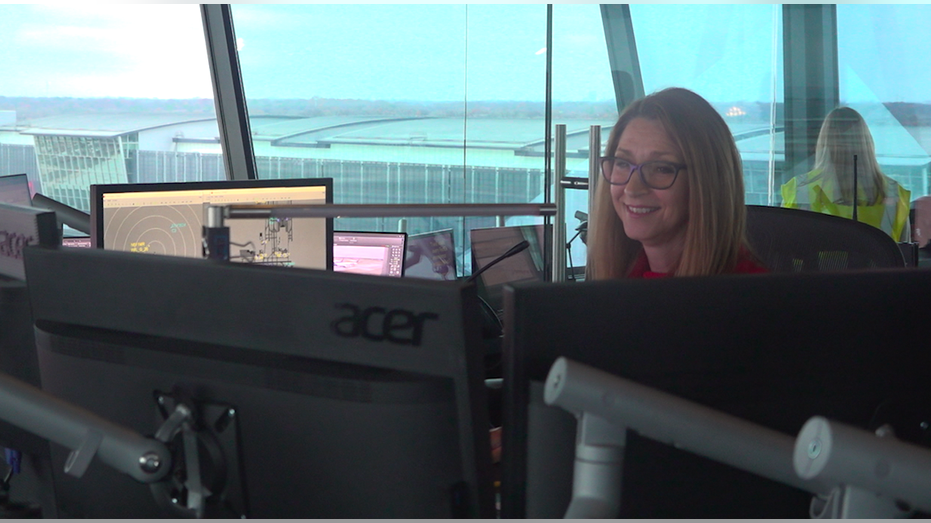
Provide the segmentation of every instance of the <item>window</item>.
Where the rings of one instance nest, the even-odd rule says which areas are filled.
[[[259,177],[333,177],[336,203],[509,203],[539,201],[543,194],[545,157],[536,148],[543,143],[546,60],[546,5],[255,5],[233,4],[232,11]],[[467,238],[470,229],[496,225],[494,217],[410,217],[403,226],[396,218],[347,218],[335,220],[335,230],[395,231],[401,225],[411,234],[453,227],[460,267],[471,267]]]
[[[618,118],[617,105],[606,43],[604,25],[600,6],[596,4],[555,4],[553,10],[553,79],[552,83],[553,111],[553,124],[566,126],[566,177],[589,178],[589,159],[591,154],[600,156],[611,129]],[[586,246],[577,235],[586,218],[576,213],[589,213],[589,194],[587,190],[566,189],[564,195],[566,226],[566,267],[584,268],[586,260]],[[592,126],[600,126],[601,146],[595,151],[590,151],[590,130]]]
[[[4,72],[0,79],[0,175],[27,172],[33,191],[88,212],[90,184],[215,179],[225,178],[219,142],[212,89],[199,7],[195,5],[78,5],[59,4],[53,5],[0,5],[0,45],[4,50]]]
[[[931,97],[931,70],[928,66],[928,50],[931,46],[931,34],[926,30],[931,22],[931,12],[926,5],[876,5],[838,4],[837,9],[838,41],[838,58],[841,104],[849,106],[861,113],[870,128],[876,149],[877,159],[883,172],[899,182],[910,191],[912,200],[929,194],[929,178],[931,174]]]
[[[762,4],[678,5],[632,4],[631,11],[645,93],[649,93],[671,86],[686,87],[700,94],[718,110],[730,127],[742,157],[747,204],[773,204],[775,200],[774,181],[777,169],[781,169],[782,135],[776,111],[783,101],[782,6]]]
[[[604,6],[592,4],[521,5],[233,4],[231,8],[259,178],[333,177],[336,203],[500,203],[543,202],[554,188],[546,187],[547,139],[559,124],[567,126],[567,176],[586,177],[588,169],[590,127],[602,126],[602,146],[618,114],[610,63],[618,49],[606,49]],[[5,51],[5,73],[0,79],[0,175],[27,172],[33,190],[87,211],[89,184],[221,180],[224,173],[200,11],[197,5],[14,5],[0,5],[0,43]],[[783,15],[786,4],[631,4],[629,9],[640,77],[645,94],[671,85],[691,88],[710,101],[729,124],[743,159],[747,204],[779,205],[778,188],[784,177],[786,111],[783,63]],[[931,195],[931,109],[923,87],[931,82],[923,53],[931,44],[926,28],[931,11],[922,5],[840,4],[814,40],[837,43],[838,76],[816,85],[827,92],[839,85],[840,103],[859,109],[871,127],[882,169],[918,196]],[[533,217],[338,218],[336,229],[423,232],[454,228],[460,269],[470,273],[469,229],[541,222]],[[586,191],[565,190],[567,240],[575,234],[588,207]],[[575,240],[568,263],[584,265],[585,245]],[[552,8],[551,49],[547,49],[547,11]],[[552,90],[547,94],[547,59]]]

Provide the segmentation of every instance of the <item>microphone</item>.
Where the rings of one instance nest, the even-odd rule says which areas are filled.
[[[589,221],[589,216],[587,213],[580,211],[575,211],[575,218],[580,221],[579,225],[575,230],[579,232],[573,237],[573,241],[577,237],[581,237],[582,242],[587,245],[587,236]]]
[[[503,334],[503,325],[492,307],[488,304],[486,300],[480,296],[478,297],[482,316],[482,333],[483,339],[497,339]],[[485,271],[504,260],[517,254],[528,248],[530,244],[526,239],[513,246],[504,253],[490,262],[467,278],[466,283],[472,282]],[[491,370],[486,369],[486,374]]]
[[[474,281],[477,277],[490,268],[504,260],[517,254],[528,248],[530,244],[526,239],[508,249],[504,254],[493,260],[477,271],[472,274],[465,282],[468,283]]]

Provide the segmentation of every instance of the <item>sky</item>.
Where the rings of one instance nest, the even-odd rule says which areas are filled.
[[[0,4],[0,69],[4,72],[0,81],[0,96],[108,96],[174,98],[213,97],[199,6],[190,4],[168,5],[94,4],[74,3],[68,4],[43,5]]]
[[[401,4],[233,4],[233,14],[247,98],[327,98],[436,101],[485,100],[542,102],[545,98],[546,4]],[[199,7],[195,4],[0,4],[0,96],[211,98],[212,94]],[[778,4],[633,4],[631,10],[646,93],[672,84],[692,88],[712,101],[781,101],[781,10]],[[931,102],[931,69],[927,61],[931,43],[931,5],[840,4],[838,10],[842,100]],[[556,101],[597,101],[614,99],[603,27],[598,4],[558,4],[554,5],[553,96]]]

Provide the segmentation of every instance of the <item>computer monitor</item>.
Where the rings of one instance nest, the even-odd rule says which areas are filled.
[[[103,249],[30,249],[26,254],[43,390],[142,434],[153,434],[164,420],[157,403],[158,396],[173,401],[184,396],[205,418],[204,448],[224,458],[226,474],[203,474],[212,492],[225,495],[225,504],[206,513],[214,517],[295,518],[407,518],[494,517],[490,449],[479,335],[477,298],[474,285],[232,263],[158,255],[145,256]],[[80,480],[55,467],[55,491],[63,517],[167,517],[173,513],[156,503],[150,488],[94,460]],[[54,444],[54,464],[63,465],[68,452]]]
[[[544,224],[472,229],[470,234],[473,274],[522,241],[527,240],[530,244],[529,248],[500,262],[480,275],[481,289],[485,299],[494,310],[500,311],[502,307],[502,294],[504,286],[509,283],[543,281],[544,267],[543,256],[544,234]]]
[[[457,270],[454,237],[452,228],[408,235],[407,251],[405,261],[405,277],[411,277],[442,280],[457,280]]]
[[[35,343],[29,293],[23,263],[24,250],[27,245],[53,246],[60,240],[55,214],[44,209],[0,203],[0,372],[36,387],[40,386],[39,367]],[[58,516],[54,506],[51,472],[50,446],[47,441],[4,420],[0,420],[0,445],[20,459],[19,473],[12,474],[6,479],[9,490],[6,499],[40,506],[42,517],[53,518]],[[0,510],[10,517],[33,517],[35,513],[24,503],[17,512],[15,505],[0,502]]]
[[[205,207],[209,204],[327,204],[333,201],[332,178],[302,178],[237,181],[94,185],[90,186],[92,241],[95,247],[113,250],[203,258],[203,228]],[[307,218],[279,219],[228,219],[224,224],[230,228],[230,261],[264,265],[278,265],[329,270],[332,265],[332,218]]]
[[[404,256],[407,239],[407,234],[403,232],[370,232],[334,231],[333,238],[333,270],[339,272],[347,272],[380,276],[399,277],[404,276]]]
[[[4,372],[34,385],[38,386],[38,367],[33,343],[29,297],[25,283],[24,250],[28,245],[55,246],[59,240],[54,213],[41,209],[4,203],[0,203],[0,372]],[[0,444],[8,440],[4,426],[0,422]]]
[[[11,174],[0,176],[0,203],[6,203],[27,206],[31,206],[31,196],[27,174]]]
[[[872,430],[888,421],[902,440],[927,444],[929,440],[931,389],[927,321],[931,314],[931,272],[915,268],[825,273],[774,274],[566,283],[534,283],[511,285],[505,292],[502,517],[562,517],[571,495],[576,420],[568,413],[548,407],[542,402],[542,385],[553,362],[563,356],[793,436],[813,414]],[[697,456],[628,432],[622,482],[621,517],[652,518],[807,518],[811,494]]]

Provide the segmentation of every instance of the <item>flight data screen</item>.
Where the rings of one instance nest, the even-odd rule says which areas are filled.
[[[383,276],[400,277],[404,275],[404,258],[406,239],[406,233],[362,232],[350,232],[340,231],[333,234],[333,270],[337,272],[348,272]]]
[[[103,234],[98,246],[113,250],[203,258],[202,229],[206,207],[210,205],[241,204],[275,205],[298,204],[327,204],[327,188],[323,186],[282,186],[274,187],[232,188],[183,190],[159,190],[147,192],[122,192],[102,193]],[[256,264],[327,269],[327,244],[331,243],[327,235],[327,222],[325,218],[248,218],[226,220],[224,224],[230,228],[230,261]]]

